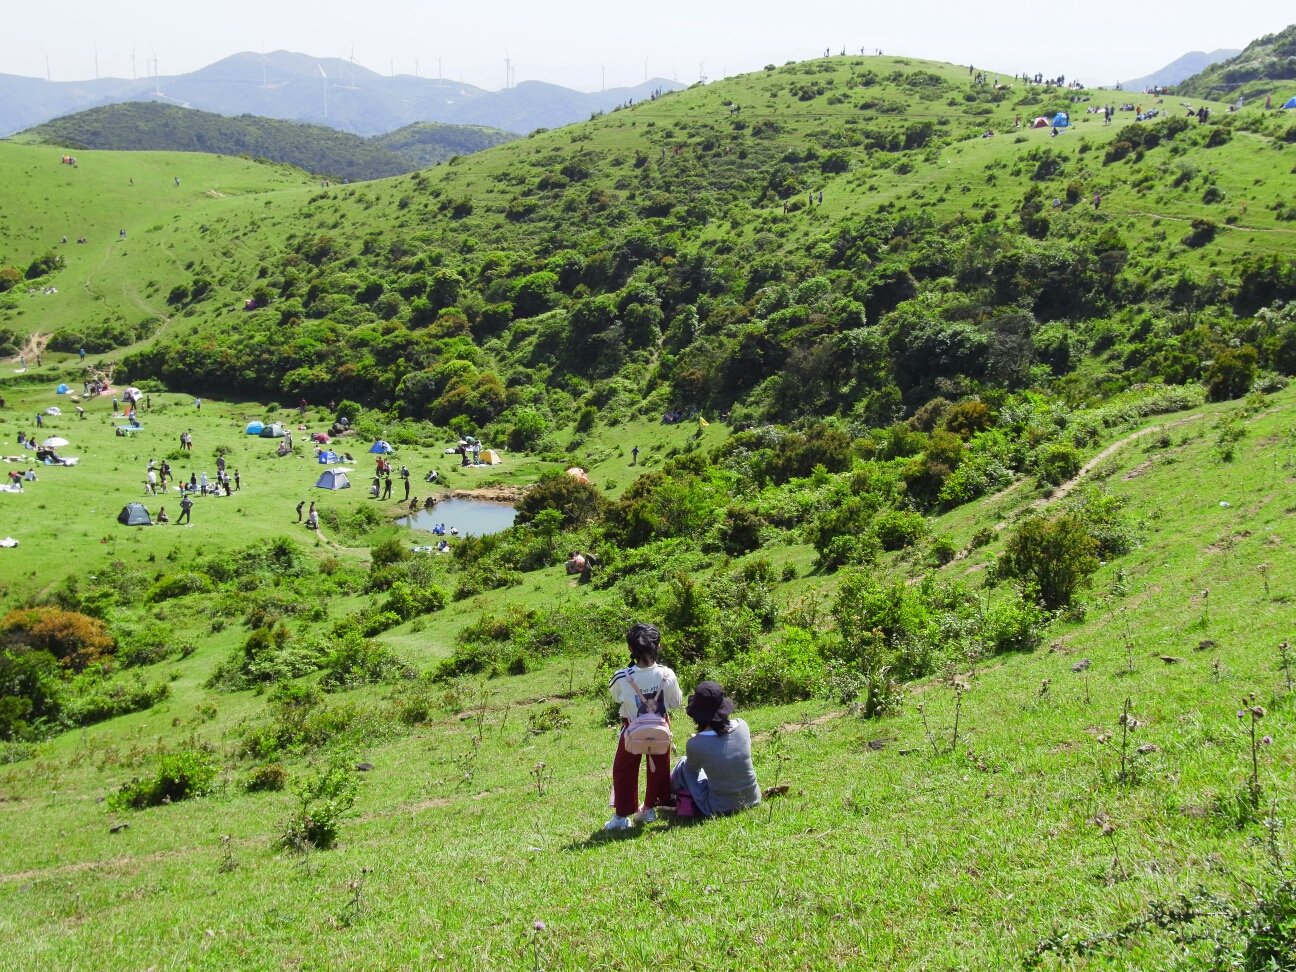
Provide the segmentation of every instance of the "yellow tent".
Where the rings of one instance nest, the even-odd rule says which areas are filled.
[[[480,461],[484,464],[495,465],[502,464],[502,459],[496,451],[489,449],[485,449],[480,454]]]

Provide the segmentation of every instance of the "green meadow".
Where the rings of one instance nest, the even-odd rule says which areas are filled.
[[[905,58],[845,57],[767,68],[508,143],[397,179],[327,186],[291,167],[189,153],[79,152],[73,169],[45,146],[0,144],[0,267],[13,267],[0,315],[13,355],[0,362],[0,469],[38,476],[1,500],[0,630],[0,965],[4,969],[1222,969],[1290,969],[1296,949],[1292,838],[1296,417],[1291,119],[1255,108],[1171,127],[1187,110],[1171,95],[1141,129],[1085,110],[1138,95],[980,82],[969,67]],[[786,790],[735,816],[605,830],[616,734],[605,689],[633,621],[655,622],[683,687],[717,678],[750,724],[760,784]],[[410,504],[367,496],[376,438],[411,472],[411,495],[515,496],[519,523],[498,535],[452,537],[450,555],[411,552],[434,538],[397,523]],[[214,480],[218,454],[240,478],[233,495],[195,497],[191,524],[178,525],[179,494],[146,492],[149,461]],[[324,492],[309,436],[346,417],[353,489]],[[35,464],[17,433],[64,437],[73,466]],[[501,452],[501,465],[463,468],[446,450],[471,433]],[[110,398],[133,384],[149,395],[129,436]],[[244,433],[251,420],[284,422],[296,449]],[[128,528],[116,516],[133,501],[172,523]],[[565,572],[569,550],[597,555],[590,584]],[[1069,109],[1064,134],[1013,125]],[[298,502],[319,504],[319,531],[298,522]],[[110,379],[111,393],[80,399],[88,378]]]

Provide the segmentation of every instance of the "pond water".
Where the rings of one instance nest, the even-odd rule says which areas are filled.
[[[457,526],[460,536],[469,534],[480,536],[501,532],[514,524],[516,513],[514,507],[508,504],[469,499],[452,498],[438,502],[432,510],[421,510],[410,516],[400,518],[397,522],[402,525],[431,531],[436,524],[443,523],[448,531]]]

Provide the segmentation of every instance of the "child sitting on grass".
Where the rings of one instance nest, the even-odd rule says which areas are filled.
[[[626,730],[635,718],[651,711],[668,718],[668,710],[680,708],[683,700],[676,676],[670,668],[657,663],[660,647],[660,631],[653,625],[635,624],[626,635],[633,664],[614,673],[610,683],[611,696],[618,704],[622,726],[613,765],[613,797],[614,815],[605,826],[605,830],[622,830],[630,828],[634,822],[647,823],[656,819],[654,807],[671,803],[669,753],[648,756],[648,767],[644,802],[640,804],[638,796],[639,771],[642,755],[630,752],[626,744]]]

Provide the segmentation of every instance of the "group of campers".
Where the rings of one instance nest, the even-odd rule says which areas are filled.
[[[674,671],[659,663],[660,633],[654,625],[635,624],[626,635],[632,664],[614,673],[609,686],[622,723],[613,764],[612,815],[604,830],[629,830],[634,824],[655,821],[657,808],[674,807],[677,817],[709,817],[725,815],[759,805],[762,795],[752,762],[750,730],[744,720],[734,717],[735,706],[715,681],[700,682],[685,704]],[[672,771],[669,760],[672,747],[671,711],[681,707],[697,727]],[[639,800],[639,770],[646,756],[647,778],[644,801]]]

